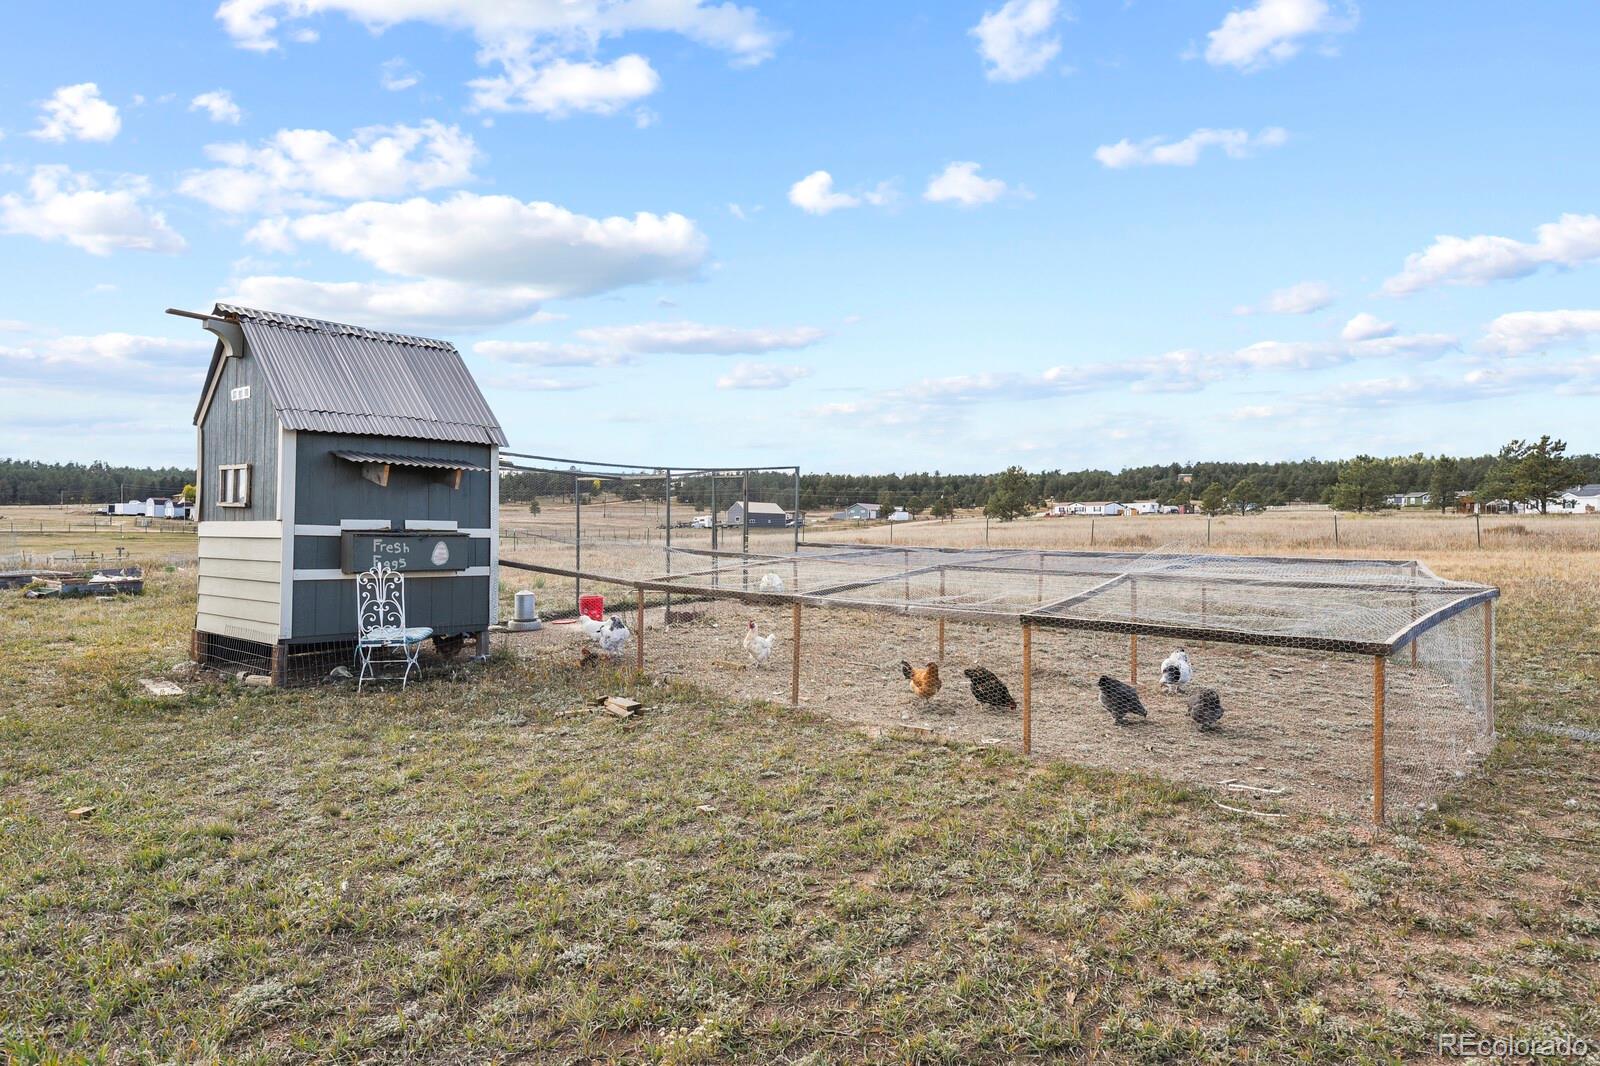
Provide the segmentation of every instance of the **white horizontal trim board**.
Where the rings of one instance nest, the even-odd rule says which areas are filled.
[[[458,522],[449,520],[405,520],[405,526],[406,530],[423,531],[435,530],[440,531],[458,531]]]
[[[427,571],[407,572],[403,575],[406,580],[447,578],[454,577],[487,577],[492,575],[492,568],[485,566],[476,566],[457,571]],[[293,571],[293,580],[298,581],[353,580],[357,575],[330,568],[328,569],[297,569]]]
[[[225,521],[211,520],[198,523],[197,532],[200,537],[245,538],[263,538],[282,539],[282,523],[276,520],[240,521]]]
[[[210,537],[201,539],[197,546],[197,556],[203,565],[206,560],[261,561],[279,562],[282,558],[283,542],[280,538],[230,538]]]
[[[321,537],[336,537],[347,531],[354,530],[358,531],[387,530],[390,523],[383,521],[374,525],[347,525],[342,526],[308,524],[293,526],[294,536]],[[458,529],[453,523],[447,527],[439,524],[429,525],[416,525],[408,521],[407,528],[412,531],[424,531],[453,532],[465,534],[473,538],[484,539],[492,537],[492,530],[485,528]]]

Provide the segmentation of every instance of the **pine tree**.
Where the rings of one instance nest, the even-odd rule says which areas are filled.
[[[1031,481],[1021,466],[1010,466],[998,476],[984,509],[986,515],[1004,522],[1008,522],[1026,513],[1032,502],[1030,498]]]
[[[1340,510],[1361,512],[1378,510],[1386,505],[1385,497],[1392,491],[1393,481],[1392,469],[1388,462],[1369,456],[1361,455],[1340,465],[1339,478],[1331,493],[1332,506]]]
[[[1218,515],[1227,510],[1227,499],[1226,494],[1220,483],[1212,482],[1205,488],[1200,497],[1200,507],[1208,515]]]
[[[1455,508],[1457,501],[1457,492],[1460,476],[1459,463],[1453,458],[1441,455],[1433,461],[1429,483],[1430,503],[1443,513]]]

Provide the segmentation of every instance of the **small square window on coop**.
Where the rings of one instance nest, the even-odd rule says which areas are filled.
[[[352,660],[356,628],[355,575],[381,560],[405,572],[407,624],[431,628],[437,652],[449,658],[471,640],[483,651],[488,627],[496,621],[498,590],[498,457],[506,437],[457,350],[445,342],[217,303],[211,314],[182,312],[218,338],[194,420],[197,430],[199,585],[193,653],[204,664],[269,674],[277,685],[318,680]]]

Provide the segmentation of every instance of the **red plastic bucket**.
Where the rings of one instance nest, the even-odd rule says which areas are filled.
[[[581,595],[579,603],[581,613],[592,620],[601,621],[604,617],[604,596],[595,594]]]

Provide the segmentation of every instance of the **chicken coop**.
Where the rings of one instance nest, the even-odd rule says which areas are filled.
[[[649,551],[609,554],[610,569],[527,562],[510,552],[503,565],[603,588],[632,634],[614,661],[653,677],[691,681],[733,697],[793,704],[879,733],[1007,747],[1092,767],[1147,772],[1217,790],[1218,804],[1269,817],[1309,808],[1380,821],[1420,809],[1480,761],[1494,741],[1494,587],[1444,580],[1416,561],[1218,556],[1166,549],[1146,553],[965,549],[804,543],[779,550],[745,550],[742,544],[715,548],[683,545]],[[585,635],[575,628],[548,627],[523,653],[577,659]]]
[[[505,436],[458,352],[446,342],[219,303],[210,313],[171,311],[198,320],[217,340],[194,418],[197,433],[199,585],[192,653],[203,664],[267,674],[277,684],[317,680],[352,660],[356,634],[356,575],[380,559],[405,572],[406,624],[431,628],[435,649],[447,657],[483,637],[496,618],[498,595],[498,453]]]

